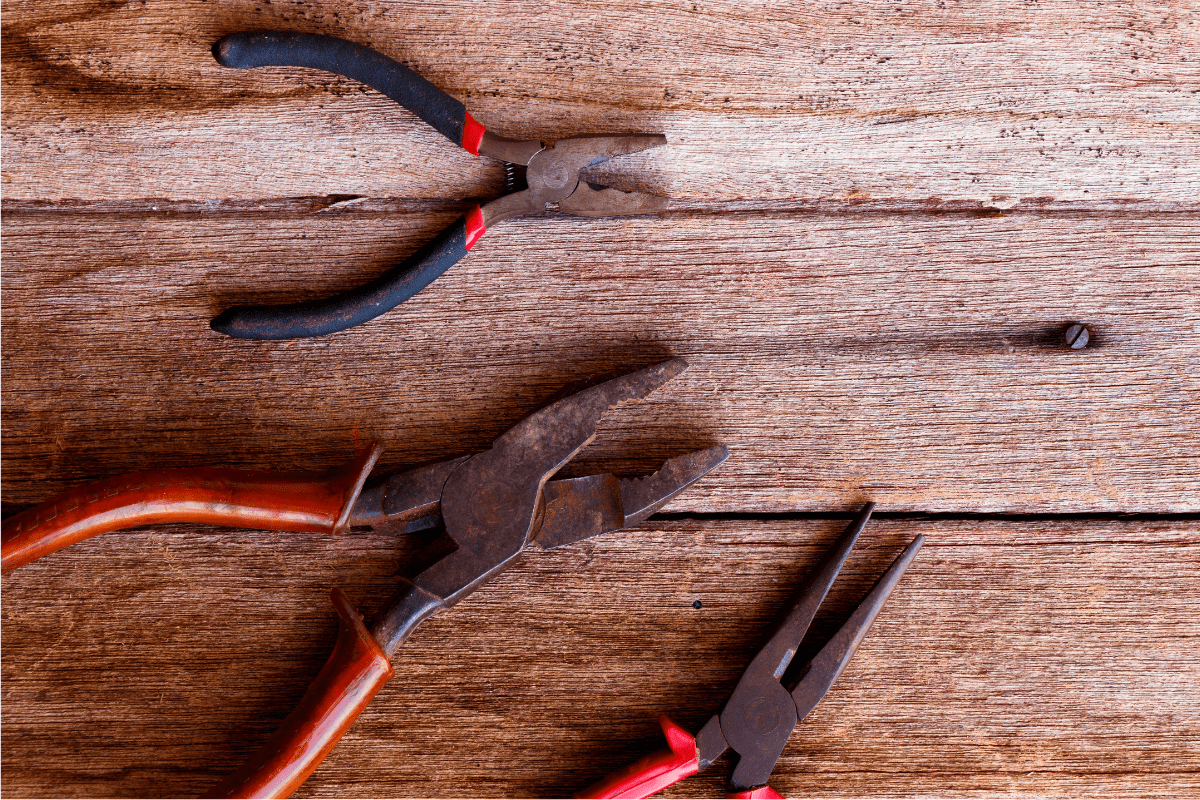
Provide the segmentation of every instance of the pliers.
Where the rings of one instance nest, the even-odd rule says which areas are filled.
[[[285,473],[206,468],[133,473],[77,488],[6,520],[3,525],[3,571],[8,571],[77,541],[109,531],[148,523],[201,522],[267,529],[336,533],[353,527],[398,532],[441,524],[456,549],[402,585],[369,628],[340,589],[330,592],[341,623],[332,655],[298,706],[252,760],[213,789],[209,796],[286,797],[301,785],[394,672],[390,660],[421,622],[455,604],[512,564],[528,543],[550,549],[639,523],[728,457],[728,449],[720,445],[671,459],[652,476],[622,481],[607,473],[553,481],[548,480],[596,436],[600,417],[618,404],[639,401],[687,368],[683,359],[673,359],[584,389],[536,411],[495,440],[490,450],[404,471],[365,483],[381,450],[376,443],[364,449],[348,466],[326,473]]]
[[[850,660],[874,620],[924,542],[919,535],[899,555],[839,629],[814,657],[802,664],[791,664],[810,624],[870,516],[874,505],[869,502],[827,553],[797,593],[790,608],[743,673],[724,707],[710,718],[694,737],[664,714],[658,718],[670,748],[646,757],[577,795],[583,798],[645,798],[707,767],[730,749],[738,757],[728,785],[729,798],[781,798],[766,783],[794,728],[819,703]]]
[[[330,36],[278,31],[257,31],[228,34],[213,45],[213,53],[220,65],[241,69],[268,66],[290,66],[312,68],[344,75],[378,90],[428,123],[445,137],[474,155],[488,156],[525,170],[525,188],[473,209],[397,267],[365,285],[323,301],[277,306],[240,306],[228,309],[210,321],[212,329],[234,337],[252,339],[286,339],[318,336],[343,330],[376,318],[417,293],[463,257],[489,228],[506,218],[550,211],[588,217],[602,217],[649,213],[666,209],[668,199],[640,192],[625,192],[592,184],[581,178],[584,171],[617,155],[633,153],[667,143],[664,135],[590,136],[562,139],[547,145],[540,140],[518,141],[495,135],[476,122],[461,103],[403,65],[367,47]]]

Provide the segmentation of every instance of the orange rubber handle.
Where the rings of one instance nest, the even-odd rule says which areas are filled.
[[[388,658],[363,624],[361,617],[340,589],[334,588],[330,595],[340,619],[337,641],[328,661],[295,710],[285,719],[280,728],[248,763],[225,779],[204,796],[227,798],[283,798],[295,791],[319,765],[379,690],[395,674]]]
[[[311,532],[335,532],[345,529],[352,506],[382,449],[376,442],[361,451],[348,466],[324,472],[285,473],[212,468],[192,468],[129,473],[76,488],[3,521],[1,572],[7,572],[74,543],[106,532],[140,525],[171,522],[196,522],[272,530]]]

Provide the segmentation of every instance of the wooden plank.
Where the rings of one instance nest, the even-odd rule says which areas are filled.
[[[877,521],[832,602],[841,614],[906,540],[922,531],[930,543],[841,682],[793,738],[772,782],[787,794],[819,796],[1200,796],[1199,605],[1200,513],[1200,205],[1199,11],[1191,4],[854,0],[783,8],[722,2],[421,3],[270,0],[261,4],[3,0],[2,126],[4,507],[34,502],[75,484],[133,469],[201,465],[315,469],[341,462],[363,439],[383,439],[385,469],[481,447],[567,382],[680,354],[693,368],[648,405],[614,413],[575,473],[602,467],[635,475],[684,450],[725,441],[731,461],[667,507],[678,514],[842,511],[869,497],[889,511],[965,514],[1176,514],[1156,521]],[[664,710],[695,729],[728,691],[761,633],[841,522],[731,518],[668,521],[532,557],[417,634],[396,663],[400,672],[300,796],[566,795],[660,744],[654,716]],[[338,583],[371,612],[415,563],[420,542],[365,535],[329,538],[171,525],[99,537],[4,577],[0,787],[7,796],[188,795],[204,789],[248,755],[294,705],[326,657],[335,625],[326,591]],[[502,191],[498,165],[469,157],[387,100],[344,78],[298,70],[224,71],[208,53],[220,34],[269,27],[344,35],[406,61],[503,134],[552,138],[586,132],[665,131],[671,145],[596,169],[598,178],[671,196],[673,212],[641,220],[516,220],[496,229],[428,293],[366,327],[318,341],[239,343],[211,334],[206,319],[231,303],[315,298],[359,283],[409,253],[478,198]],[[667,794],[719,796],[728,763]],[[1069,320],[1092,325],[1093,348],[1070,352],[1058,340]]]
[[[693,368],[645,406],[619,410],[607,420],[585,463],[639,475],[679,452],[724,441],[733,451],[729,462],[667,510],[709,512],[832,510],[869,496],[891,510],[973,513],[1200,512],[1200,326],[1200,218],[1194,215],[1022,214],[998,215],[671,215],[667,220],[513,221],[485,237],[466,259],[414,300],[361,328],[320,339],[270,343],[229,340],[208,330],[207,319],[231,303],[320,297],[366,280],[450,222],[455,208],[408,215],[355,210],[324,213],[8,214],[4,290],[4,498],[9,503],[32,503],[80,482],[136,469],[199,465],[313,469],[339,463],[364,439],[385,442],[384,466],[410,464],[479,448],[570,382],[682,354]],[[1075,352],[1061,344],[1062,329],[1074,318],[1093,325],[1094,346]]]
[[[780,792],[812,797],[1030,795],[1189,797],[1200,791],[1200,638],[1195,611],[1200,601],[1200,526],[1188,523],[876,521],[871,524],[815,628],[825,636],[906,541],[923,532],[928,543],[830,695],[795,733],[771,781]],[[533,553],[466,601],[422,627],[397,659],[397,675],[303,790],[300,796],[565,796],[660,743],[655,716],[666,711],[694,729],[727,694],[766,627],[844,521],[717,520],[658,523],[548,552]],[[174,525],[102,536],[10,573],[3,583],[3,791],[18,796],[188,796],[202,790],[249,753],[295,704],[329,650],[335,625],[327,587],[339,583],[370,613],[389,594],[414,545],[371,534],[330,538]],[[667,796],[719,796],[729,764],[724,761]]]
[[[410,65],[467,104],[478,120],[510,136],[556,138],[586,132],[664,131],[672,145],[621,164],[628,183],[668,194],[682,209],[741,203],[902,208],[1127,207],[1195,209],[1200,193],[1199,139],[1200,14],[1190,2],[1080,4],[1063,0],[1033,3],[860,0],[782,8],[733,0],[634,4],[615,0],[492,4],[461,0],[416,4],[277,1],[258,4],[5,0],[3,68],[3,183],[6,199],[215,199],[342,195],[452,199],[498,192],[500,173],[496,164],[477,162],[374,92],[324,73],[276,68],[241,73],[220,68],[209,55],[212,42],[229,31],[269,27],[334,34],[374,46]]]

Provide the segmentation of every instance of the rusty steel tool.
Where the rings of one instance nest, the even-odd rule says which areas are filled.
[[[664,714],[658,718],[669,748],[644,758],[577,795],[583,798],[645,798],[707,767],[730,749],[738,757],[729,782],[729,798],[781,798],[766,783],[794,728],[819,703],[850,660],[874,620],[924,541],[920,535],[905,548],[829,641],[806,664],[791,664],[810,624],[870,516],[874,503],[868,503],[835,543],[795,596],[791,607],[751,661],[723,708],[711,717],[694,737]]]
[[[687,368],[683,359],[673,359],[584,389],[536,411],[495,440],[490,450],[400,472],[363,486],[381,448],[367,447],[348,467],[326,473],[282,473],[213,469],[189,469],[134,473],[74,489],[3,522],[3,570],[8,571],[75,542],[110,530],[156,522],[193,521],[281,530],[331,532],[362,528],[391,531],[440,522],[456,549],[403,585],[369,628],[339,588],[330,593],[341,623],[332,655],[298,706],[254,758],[216,787],[210,796],[285,797],[301,785],[394,672],[389,660],[422,621],[455,604],[512,564],[528,543],[550,549],[639,523],[728,457],[727,447],[717,446],[671,459],[652,476],[621,481],[609,473],[552,481],[548,480],[595,437],[601,416],[620,403],[640,401]]]
[[[483,234],[496,223],[512,217],[550,211],[592,218],[649,213],[667,208],[666,198],[638,192],[625,192],[584,181],[585,170],[618,155],[634,153],[667,143],[664,135],[583,136],[546,143],[540,140],[517,141],[493,134],[472,118],[463,105],[405,66],[369,48],[332,36],[276,31],[253,31],[228,34],[213,45],[213,54],[222,66],[241,69],[268,66],[289,66],[311,68],[344,75],[376,89],[422,119],[454,143],[474,155],[483,155],[505,162],[506,171],[524,169],[526,187],[471,210],[400,265],[367,284],[326,300],[279,306],[240,306],[228,309],[212,320],[212,329],[234,337],[252,339],[288,339],[324,335],[359,325],[384,313],[417,293],[465,256]]]

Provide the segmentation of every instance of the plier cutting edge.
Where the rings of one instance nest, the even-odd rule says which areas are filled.
[[[495,135],[475,120],[462,104],[407,67],[367,47],[331,36],[277,31],[253,31],[228,34],[213,45],[213,53],[220,65],[241,69],[268,66],[306,67],[344,75],[374,88],[422,119],[455,144],[475,155],[485,155],[525,169],[525,188],[473,209],[397,267],[365,285],[325,300],[280,306],[238,306],[226,310],[211,321],[212,329],[234,337],[252,339],[287,339],[317,336],[344,330],[371,320],[410,298],[460,260],[489,228],[506,218],[550,211],[588,217],[602,217],[649,213],[667,208],[667,198],[594,185],[583,179],[586,170],[615,156],[633,153],[667,143],[664,135],[590,136],[561,139],[549,144],[539,140],[519,141]]]
[[[623,481],[607,473],[572,479],[548,480],[597,435],[597,424],[605,412],[621,403],[640,401],[687,368],[685,360],[674,359],[589,387],[536,411],[495,440],[490,450],[404,471],[365,484],[381,450],[377,444],[364,449],[348,467],[325,473],[291,473],[201,468],[132,473],[74,489],[3,521],[2,552],[5,573],[73,543],[108,531],[150,523],[199,522],[278,530],[337,533],[354,527],[399,532],[442,524],[455,549],[402,586],[368,628],[342,591],[334,587],[331,597],[340,619],[338,636],[329,660],[295,710],[252,760],[213,789],[209,797],[287,797],[307,779],[393,673],[390,660],[421,622],[455,604],[512,564],[529,543],[551,549],[641,522],[728,457],[727,447],[717,446],[676,457],[650,476]]]
[[[663,714],[659,719],[669,749],[647,756],[577,795],[583,798],[645,798],[713,764],[724,753],[731,749],[738,759],[729,781],[728,798],[782,798],[766,784],[795,726],[820,702],[850,660],[871,625],[924,541],[920,535],[900,554],[829,641],[806,664],[791,664],[808,628],[870,516],[874,505],[869,502],[827,553],[793,599],[793,603],[740,678],[724,707],[710,718],[695,736]]]

